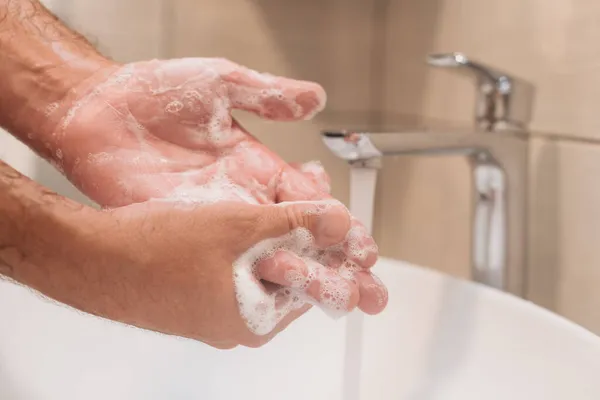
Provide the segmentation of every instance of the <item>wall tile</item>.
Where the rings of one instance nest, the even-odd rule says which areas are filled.
[[[470,166],[464,158],[452,157],[401,156],[385,158],[378,185],[376,207],[375,233],[383,255],[432,268],[456,276],[466,278],[470,277],[470,239],[472,215],[471,210],[471,197],[472,191]]]
[[[598,288],[600,281],[600,253],[598,245],[600,234],[600,186],[597,178],[600,171],[600,145],[542,139],[537,139],[533,142],[531,163],[532,182],[530,214],[531,228],[531,241],[529,283],[529,298],[579,323],[595,332],[600,333],[600,292]]]

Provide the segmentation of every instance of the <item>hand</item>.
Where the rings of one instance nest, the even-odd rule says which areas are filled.
[[[315,84],[262,75],[222,59],[181,59],[138,63],[104,69],[85,82],[86,89],[79,88],[74,92],[87,94],[68,98],[60,105],[50,107],[50,117],[56,121],[48,146],[52,148],[55,163],[86,194],[104,206],[115,207],[156,199],[203,203],[228,200],[254,204],[271,204],[283,201],[330,199],[324,171],[315,163],[302,172],[291,167],[245,131],[230,115],[231,108],[240,108],[274,120],[291,120],[309,118],[323,107],[325,95],[321,87]],[[358,306],[367,313],[379,313],[387,303],[386,289],[367,271],[377,259],[377,247],[362,225],[353,219],[352,227],[342,247],[341,254],[329,267],[338,268],[346,257],[364,271],[356,276],[360,298]],[[280,274],[274,271],[263,271],[263,278]],[[272,264],[273,269],[284,268],[285,263]]]
[[[250,111],[272,120],[293,120],[309,118],[322,109],[325,101],[323,89],[316,84],[262,75],[222,59],[181,59],[136,63],[120,67],[105,68],[82,84],[87,89],[74,89],[78,96],[49,106],[49,117],[58,122],[45,144],[52,149],[52,161],[86,194],[103,206],[114,207],[160,198],[188,198],[199,201],[205,193],[201,188],[214,178],[237,186],[223,193],[231,200],[251,201],[266,204],[279,201],[307,199],[321,196],[328,185],[311,184],[289,168],[286,163],[260,143],[231,118],[230,111],[234,108]]]
[[[234,290],[234,280],[243,280],[242,274],[251,270],[253,259],[239,258],[253,247],[259,251],[274,240],[308,229],[314,237],[313,244],[323,250],[343,240],[351,223],[343,206],[333,206],[322,212],[320,205],[307,203],[265,206],[249,205],[237,202],[222,202],[212,205],[189,204],[176,206],[162,202],[145,202],[102,212],[90,210],[81,218],[86,224],[79,228],[78,243],[68,245],[75,253],[76,268],[66,268],[66,274],[56,273],[51,278],[60,287],[71,287],[73,292],[63,292],[59,300],[91,313],[147,329],[196,339],[218,348],[232,348],[239,344],[254,347],[264,344],[309,308],[286,300],[285,289],[275,287],[259,294],[260,299],[254,304],[243,304],[242,309],[251,309],[251,314],[243,316],[263,325],[254,333],[247,329],[248,320],[241,317]],[[284,275],[270,277],[273,281],[285,283],[288,276],[295,276],[295,282],[302,282],[301,291],[318,302],[328,295],[328,287],[309,274],[310,266],[300,254],[283,242],[277,247],[287,252],[292,261],[284,260],[288,265]],[[338,304],[348,310],[356,306],[358,295],[333,272],[323,267],[321,271],[330,278],[329,288],[342,289],[347,296]],[[256,265],[259,271],[278,261],[280,254],[276,253]],[[263,335],[260,328],[267,328],[269,334]]]

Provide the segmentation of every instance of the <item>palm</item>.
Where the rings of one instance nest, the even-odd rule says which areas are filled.
[[[203,201],[222,199],[239,200],[262,203],[324,197],[323,187],[305,178],[254,138],[231,118],[231,107],[243,108],[279,120],[303,118],[312,114],[322,106],[324,94],[316,84],[303,83],[290,87],[290,81],[281,79],[280,89],[272,89],[269,94],[259,77],[250,75],[222,60],[175,60],[170,61],[132,64],[98,86],[96,92],[84,98],[69,119],[59,126],[63,138],[64,167],[71,180],[93,199],[105,206],[115,207],[158,198]],[[287,102],[277,96],[286,96]]]

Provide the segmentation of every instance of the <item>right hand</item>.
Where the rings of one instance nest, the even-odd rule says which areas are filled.
[[[281,318],[273,330],[265,335],[254,334],[247,327],[246,321],[241,317],[235,291],[232,266],[241,255],[254,245],[267,239],[280,237],[300,228],[307,228],[313,235],[313,245],[327,252],[329,247],[343,241],[350,227],[350,216],[342,205],[332,205],[323,212],[316,203],[288,203],[280,205],[253,205],[235,202],[222,202],[210,205],[181,204],[153,201],[105,211],[89,210],[87,221],[76,236],[78,243],[69,243],[77,268],[55,269],[62,272],[51,276],[56,286],[62,288],[58,300],[90,313],[150,330],[196,339],[218,348],[230,348],[240,345],[256,347],[264,344],[308,309],[308,305],[294,310],[286,308],[285,287],[294,287],[298,274],[307,277],[307,265],[286,248],[256,264],[258,272],[267,271],[269,280],[279,283],[273,292],[264,291],[265,299],[272,298]],[[331,269],[320,266],[322,275],[303,286],[306,294],[319,302],[323,302],[328,284],[345,290],[348,296],[342,305],[345,311],[352,310],[358,303],[361,293],[356,281],[341,280]],[[277,263],[280,256],[286,257],[283,263]]]

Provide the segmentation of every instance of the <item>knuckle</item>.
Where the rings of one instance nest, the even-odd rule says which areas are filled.
[[[284,208],[285,216],[289,226],[290,231],[296,228],[297,228],[300,223],[300,222],[298,218],[298,214],[295,206],[289,206]]]

